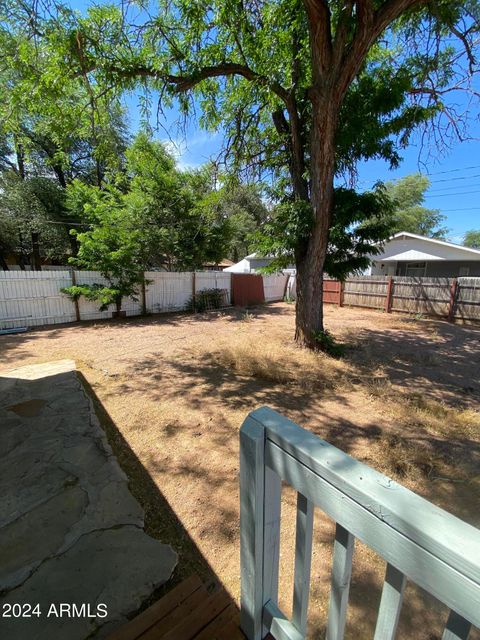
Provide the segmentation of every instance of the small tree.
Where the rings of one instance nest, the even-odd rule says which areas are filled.
[[[86,219],[90,219],[92,225],[91,229],[82,233],[72,231],[79,244],[77,257],[69,259],[71,264],[80,268],[98,270],[107,281],[107,286],[98,283],[90,284],[81,284],[61,290],[74,298],[82,296],[100,302],[100,310],[104,310],[114,303],[117,313],[121,311],[123,297],[137,297],[139,288],[144,281],[144,268],[141,239],[133,218],[129,216],[123,205],[123,194],[113,186],[102,191],[76,182],[69,191],[70,206],[74,201],[77,208],[82,200]]]

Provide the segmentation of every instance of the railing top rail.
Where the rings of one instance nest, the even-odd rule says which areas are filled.
[[[245,424],[250,420],[257,422],[265,429],[266,439],[281,448],[284,452],[321,477],[382,521],[477,584],[480,584],[480,531],[400,485],[393,480],[362,463],[267,407],[263,407],[249,414]]]

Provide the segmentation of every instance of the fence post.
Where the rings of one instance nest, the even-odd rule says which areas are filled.
[[[141,297],[142,315],[146,315],[147,314],[146,295],[145,272],[142,273],[141,292]]]
[[[342,280],[340,283],[338,299],[338,306],[341,307],[343,306],[344,302],[344,294],[345,282]]]
[[[391,313],[392,304],[393,282],[393,277],[388,275],[387,280],[387,289],[385,303],[385,312],[387,313]]]
[[[457,278],[453,278],[451,283],[450,290],[450,298],[449,305],[448,314],[447,318],[449,322],[453,322],[454,319],[455,307],[458,291],[458,282]]]
[[[81,321],[79,302],[77,297],[73,297],[73,301],[75,309],[76,321],[79,322]],[[72,268],[70,271],[72,286],[76,286],[76,279],[75,270]]]
[[[192,273],[192,305],[193,311],[195,314],[196,310],[196,273],[194,270]]]

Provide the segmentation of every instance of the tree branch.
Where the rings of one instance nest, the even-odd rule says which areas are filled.
[[[341,101],[350,84],[364,63],[368,51],[382,33],[387,29],[389,25],[407,10],[427,5],[430,0],[386,0],[377,10],[373,12],[371,0],[357,0],[357,28],[353,41],[346,51],[339,69],[336,87],[336,98]]]
[[[184,93],[193,88],[205,79],[219,77],[227,77],[237,75],[243,77],[249,81],[258,83],[269,88],[286,103],[288,100],[288,91],[279,83],[271,80],[257,73],[244,64],[228,62],[224,62],[217,65],[206,66],[201,68],[197,71],[187,75],[179,75],[169,74],[153,68],[145,66],[133,66],[126,68],[114,66],[105,66],[104,71],[126,78],[141,77],[163,80],[166,83],[172,85],[176,93]],[[90,71],[95,70],[96,66],[94,65],[90,67]],[[84,75],[80,71],[77,75]]]
[[[315,85],[321,84],[331,69],[333,49],[331,27],[331,15],[329,6],[327,0],[304,0],[309,26],[309,30],[311,43],[313,83]]]

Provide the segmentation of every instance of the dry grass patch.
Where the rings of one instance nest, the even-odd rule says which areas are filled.
[[[300,385],[304,388],[326,387],[331,388],[347,384],[349,376],[352,372],[352,367],[344,361],[340,361],[322,353],[315,353],[297,346],[292,342],[283,341],[274,337],[264,336],[259,340],[253,340],[249,334],[245,333],[234,337],[227,342],[221,342],[211,355],[217,364],[242,376],[254,377],[262,380],[290,385]]]

